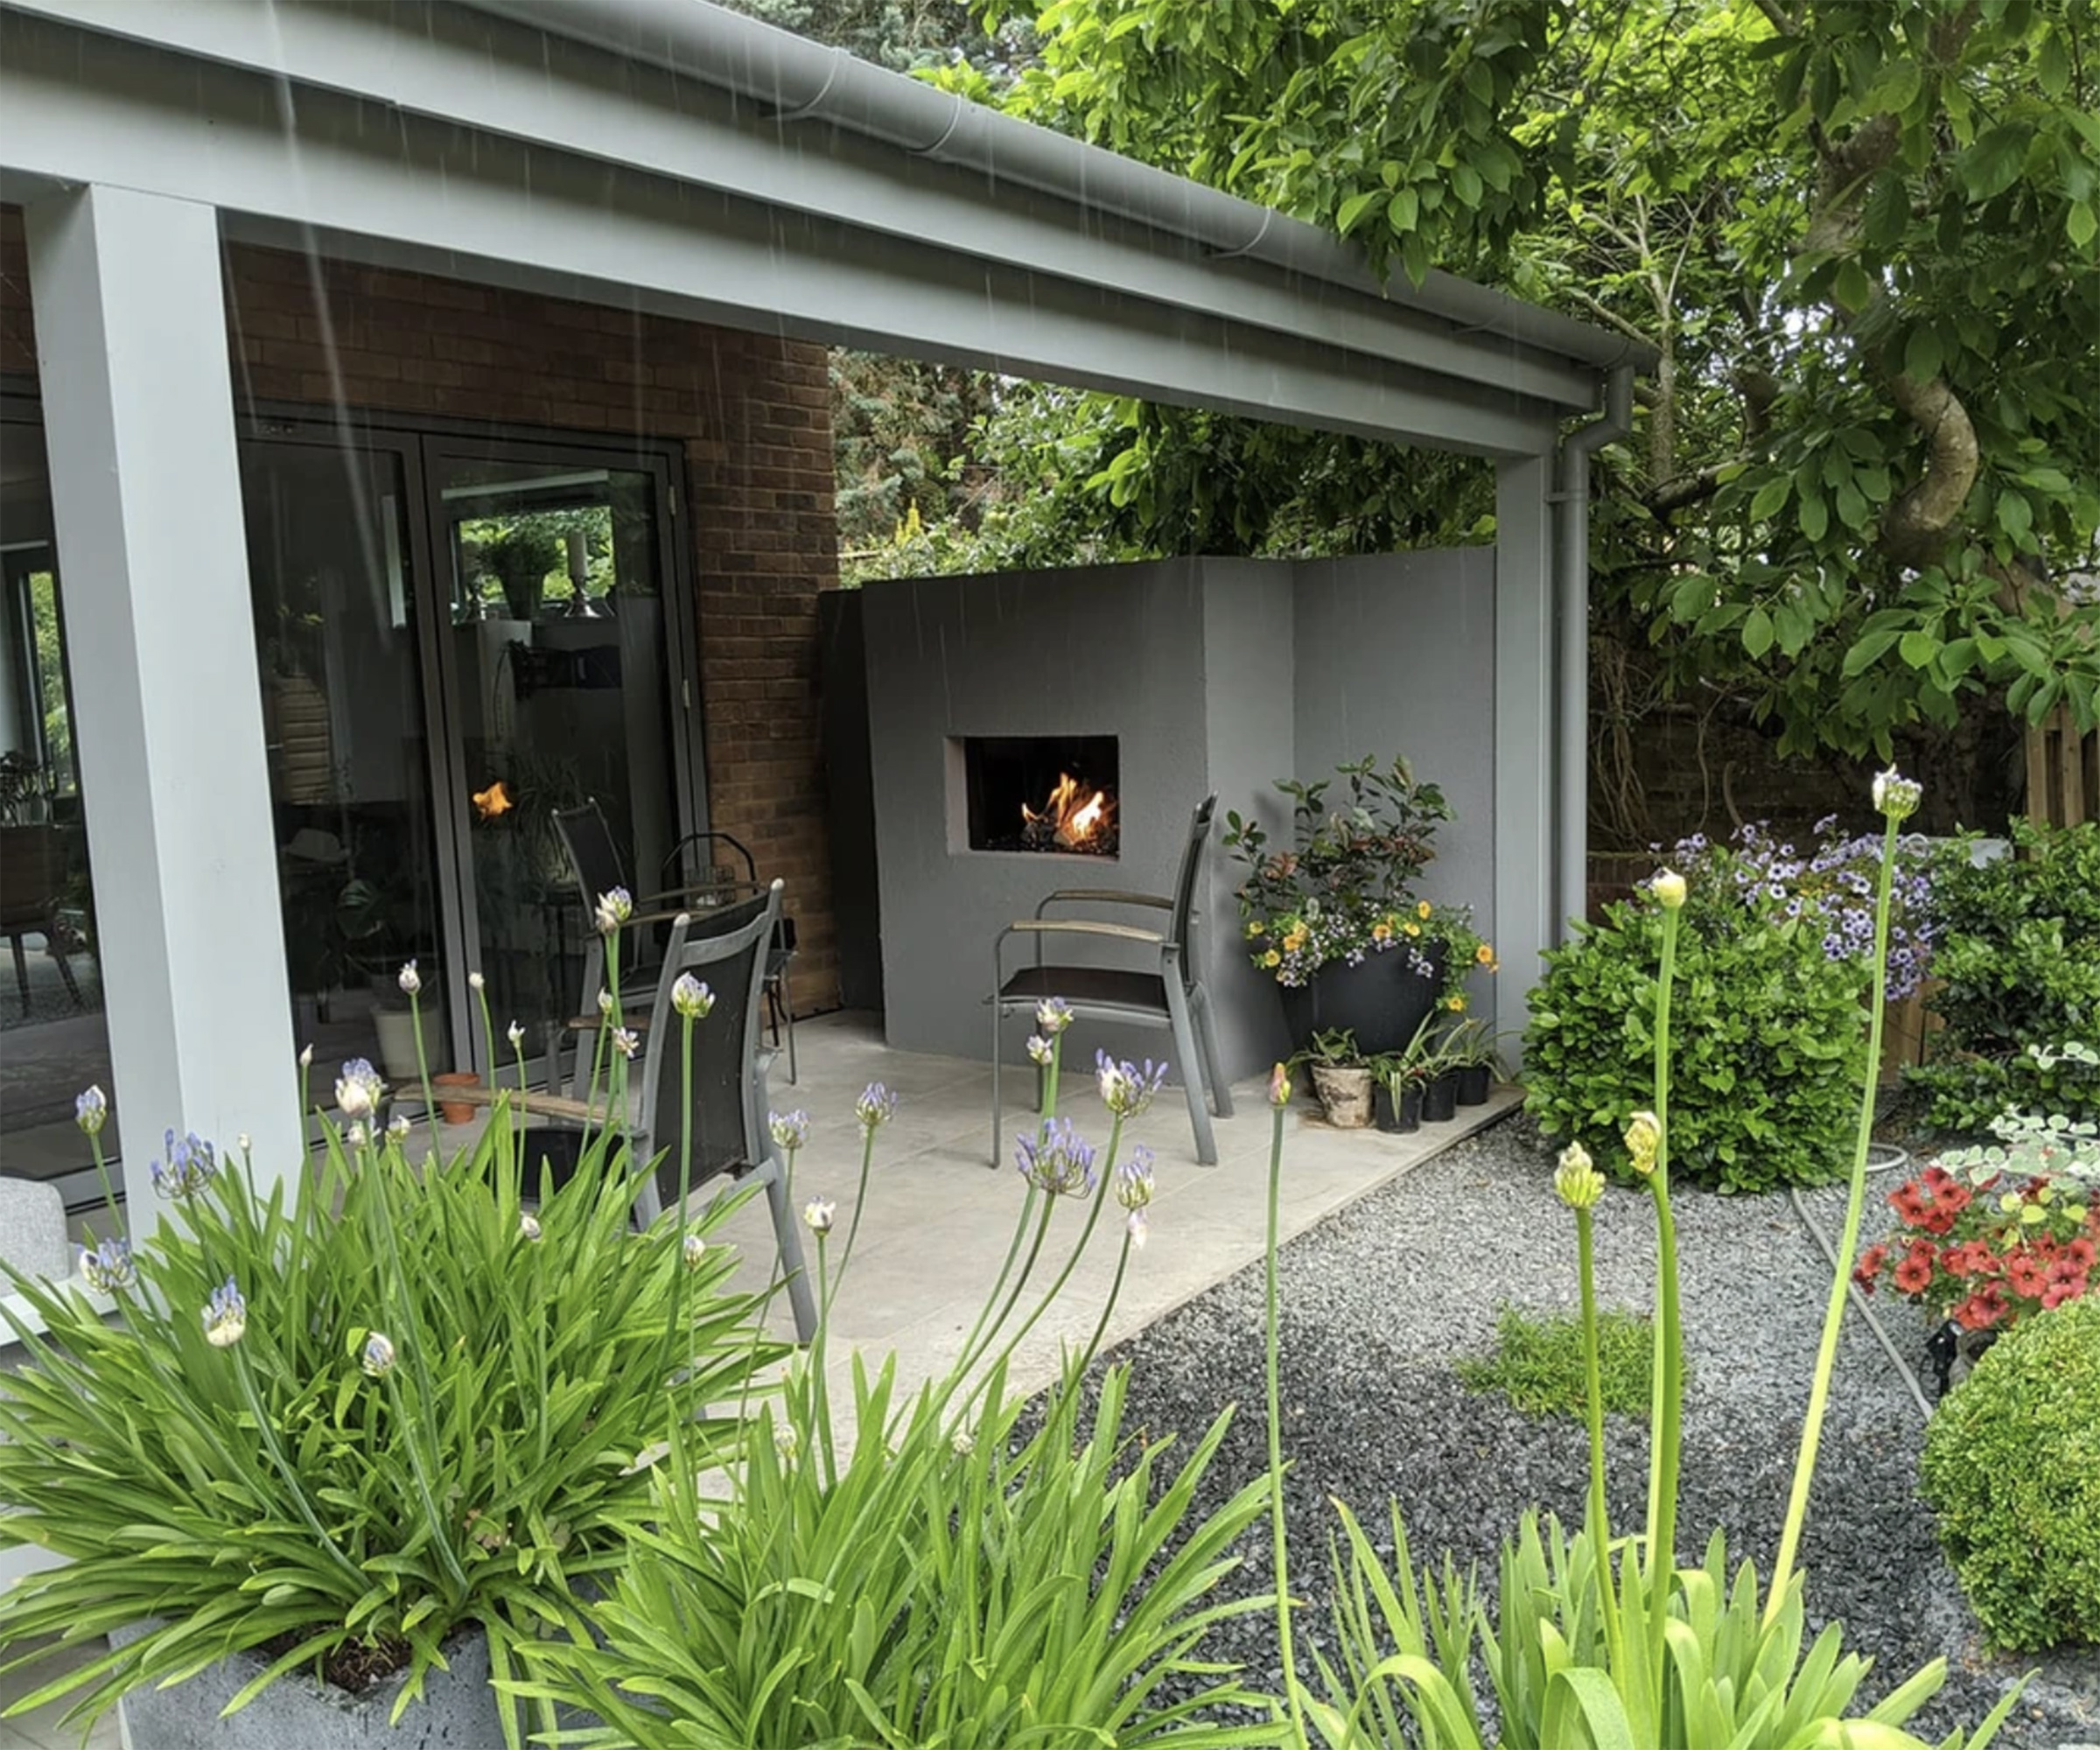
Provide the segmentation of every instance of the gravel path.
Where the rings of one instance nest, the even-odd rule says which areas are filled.
[[[1294,1589],[1310,1600],[1304,1632],[1325,1639],[1329,1496],[1345,1499],[1376,1535],[1384,1528],[1388,1498],[1400,1502],[1418,1564],[1447,1547],[1492,1586],[1501,1542],[1532,1503],[1578,1523],[1586,1475],[1586,1442],[1577,1421],[1534,1418],[1457,1383],[1452,1359],[1491,1350],[1499,1307],[1573,1311],[1578,1297],[1572,1222],[1550,1192],[1550,1157],[1528,1121],[1518,1117],[1471,1139],[1292,1242],[1282,1256],[1284,1409]],[[2018,1750],[2100,1742],[2100,1655],[2020,1662],[1989,1658],[1914,1492],[1922,1420],[1905,1383],[1857,1315],[1847,1319],[1804,1544],[1811,1636],[1831,1617],[1845,1622],[1847,1648],[1875,1655],[1869,1701],[1940,1654],[1950,1661],[1949,1684],[1911,1728],[1929,1741],[1983,1716],[2028,1662],[2045,1666],[1998,1744]],[[1676,1197],[1689,1366],[1681,1513],[1681,1553],[1696,1558],[1714,1525],[1726,1529],[1732,1564],[1748,1555],[1768,1576],[1777,1544],[1830,1275],[1784,1195],[1730,1199],[1687,1191]],[[1132,1362],[1131,1425],[1193,1436],[1229,1400],[1242,1406],[1211,1483],[1219,1498],[1264,1466],[1262,1272],[1246,1270],[1142,1334],[1113,1358]],[[1597,1213],[1600,1301],[1643,1310],[1652,1305],[1653,1217],[1647,1200],[1614,1191]],[[1613,1418],[1608,1432],[1614,1523],[1637,1524],[1644,1504],[1648,1441],[1641,1419]],[[1280,1686],[1270,1622],[1257,1615],[1224,1625],[1220,1647],[1265,1684]],[[1918,1353],[1924,1327],[1900,1305],[1876,1309],[1905,1353]],[[1232,1584],[1250,1592],[1267,1589],[1270,1567],[1265,1530]],[[1843,1221],[1844,1191],[1813,1193],[1810,1213],[1834,1239]]]

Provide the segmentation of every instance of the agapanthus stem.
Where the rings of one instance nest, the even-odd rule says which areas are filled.
[[[863,1124],[864,1145],[853,1213],[839,1264],[839,1275],[842,1279],[850,1262],[865,1203],[876,1129],[874,1124]]]
[[[480,1009],[486,1054],[488,1065],[489,1088],[493,1097],[498,1090],[498,1060],[495,1049],[492,1015],[484,981],[474,984],[474,990]],[[520,1092],[524,1088],[521,1079]]]
[[[1658,1310],[1648,1543],[1652,1670],[1661,1683],[1669,1590],[1676,1564],[1676,1524],[1682,1434],[1683,1340],[1676,1244],[1670,1195],[1669,1088],[1671,1002],[1679,917],[1676,906],[1663,907],[1661,966],[1656,995],[1655,1093],[1657,1141],[1651,1185],[1657,1217]]]
[[[384,1379],[391,1406],[403,1431],[411,1468],[432,1542],[436,1544],[445,1569],[463,1599],[470,1585],[452,1545],[449,1527],[440,1516],[430,1477],[416,1433],[416,1424],[409,1414],[397,1379],[390,1370]]]
[[[434,1090],[428,1066],[428,1058],[421,1026],[419,990],[409,992],[419,1078],[425,1103],[426,1117],[431,1134],[433,1150],[441,1159],[444,1146],[438,1130],[440,1115],[434,1099]]]
[[[1128,1264],[1133,1247],[1130,1234],[1126,1230],[1122,1242],[1113,1281],[1094,1329],[1081,1359],[1078,1372],[1082,1376],[1100,1349],[1124,1280]]]
[[[828,1334],[833,1283],[827,1262],[827,1235],[820,1229],[816,1234],[820,1296],[818,1324],[811,1346],[809,1361],[816,1414],[813,1438],[818,1446],[827,1488],[836,1482],[836,1456],[833,1445],[827,1375]]]
[[[1609,1535],[1606,1516],[1606,1466],[1600,1341],[1595,1289],[1592,1211],[1583,1207],[1573,1211],[1577,1227],[1580,1301],[1586,1378],[1586,1403],[1590,1453],[1587,1525],[1593,1542],[1600,1554],[1608,1550]]]
[[[1877,894],[1874,954],[1866,1059],[1846,1211],[1780,1547],[1766,1604],[1764,1621],[1770,1625],[1783,1607],[1803,1528],[1863,1214],[1868,1153],[1871,1144],[1886,994],[1886,962],[1898,820],[1892,816],[1886,826]]]
[[[685,1280],[689,1272],[685,1256],[685,1246],[690,1226],[689,1203],[691,1186],[692,1135],[692,1039],[696,1016],[687,1012],[681,1015],[680,1177],[676,1241],[672,1253],[673,1278],[669,1321],[666,1333],[664,1355],[660,1373],[668,1393],[672,1347],[684,1334]]]
[[[1297,1673],[1289,1584],[1280,1410],[1280,1340],[1278,1279],[1281,1166],[1285,1110],[1279,1104],[1272,1107],[1272,1134],[1269,1168],[1265,1266],[1265,1386],[1270,1518],[1278,1641],[1285,1691],[1281,1724],[1288,1724],[1291,1744],[1305,1750],[1308,1741],[1303,1715],[1303,1698]]]

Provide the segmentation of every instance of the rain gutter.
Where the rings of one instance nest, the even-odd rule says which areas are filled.
[[[1562,441],[1555,504],[1558,524],[1554,545],[1558,574],[1555,593],[1558,611],[1557,858],[1561,927],[1564,935],[1587,908],[1587,846],[1589,630],[1589,511],[1591,458],[1601,446],[1623,438],[1631,430],[1635,366],[1624,362],[1610,370],[1605,410],[1600,416],[1570,432]]]
[[[1270,209],[1028,122],[702,0],[459,0],[471,9],[674,72],[763,105],[782,128],[806,122],[845,130],[934,162],[1063,200],[1198,243],[1218,260],[1246,259],[1418,311],[1455,326],[1594,368],[1652,368],[1656,354],[1641,343],[1434,270],[1419,287],[1372,274],[1360,249],[1326,231]]]

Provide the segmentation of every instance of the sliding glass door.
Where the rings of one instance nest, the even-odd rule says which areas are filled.
[[[631,886],[644,892],[696,816],[686,662],[691,620],[670,535],[675,481],[668,455],[387,430],[342,431],[288,421],[251,431],[242,444],[249,554],[298,1036],[314,1044],[319,1086],[350,1056],[370,1057],[394,1082],[416,1080],[415,1039],[396,978],[410,957],[422,972],[424,1041],[432,1073],[490,1067],[469,972],[485,975],[500,1071],[514,1063],[503,1030],[520,1021],[534,1071],[579,1005],[587,920],[555,824],[557,812],[593,802],[604,814]]]

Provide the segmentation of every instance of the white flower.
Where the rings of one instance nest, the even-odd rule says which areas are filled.
[[[1030,1035],[1026,1044],[1026,1053],[1031,1060],[1039,1066],[1047,1068],[1053,1060],[1054,1048],[1050,1040],[1040,1034]]]
[[[683,973],[676,980],[670,997],[676,1012],[684,1018],[692,1019],[703,1018],[710,1012],[714,1002],[713,995],[708,985],[694,977],[690,973]]]
[[[239,1341],[244,1334],[247,1307],[233,1277],[229,1276],[221,1286],[214,1291],[210,1302],[202,1312],[207,1341],[214,1347],[229,1348]]]
[[[387,1126],[387,1134],[397,1140],[404,1139],[409,1134],[411,1128],[410,1121],[403,1115],[397,1113],[390,1118]]]
[[[252,1138],[249,1133],[244,1131],[237,1133],[235,1140],[237,1149],[244,1157],[252,1152]]]
[[[1040,1001],[1036,1012],[1038,1032],[1046,1037],[1054,1038],[1067,1029],[1075,1018],[1072,1006],[1062,998],[1050,997]]]
[[[614,1011],[614,1000],[609,990],[601,988],[597,999],[597,1006],[602,1018],[610,1018]]]
[[[1674,911],[1682,909],[1687,896],[1687,884],[1683,874],[1666,870],[1658,872],[1650,882],[1650,889],[1658,902],[1666,909]]]
[[[976,1447],[974,1436],[968,1428],[959,1425],[951,1432],[950,1440],[951,1450],[958,1456],[967,1457],[974,1453]]]
[[[542,1238],[542,1225],[535,1214],[527,1212],[521,1214],[519,1228],[520,1236],[528,1242],[537,1242]]]
[[[383,1334],[373,1332],[364,1346],[360,1364],[363,1371],[373,1378],[382,1378],[392,1370],[396,1363],[396,1349],[390,1340]]]
[[[682,1260],[687,1270],[696,1270],[704,1259],[706,1249],[705,1243],[701,1236],[689,1233],[683,1238],[682,1244]]]
[[[640,1041],[638,1032],[630,1029],[623,1027],[613,1030],[612,1037],[613,1046],[625,1059],[631,1060],[638,1055],[640,1048]]]
[[[346,1146],[353,1149],[361,1148],[368,1143],[368,1134],[366,1124],[361,1121],[353,1121],[346,1128],[344,1133],[344,1140]]]
[[[478,970],[467,975],[470,990],[478,993],[484,991],[486,988],[486,979],[484,974]]]
[[[616,887],[598,897],[594,916],[598,933],[608,935],[614,933],[633,916],[632,895],[623,887]]]
[[[525,1030],[520,1022],[514,1020],[509,1026],[507,1031],[507,1038],[514,1053],[522,1049],[526,1035]]]
[[[836,1212],[835,1200],[816,1198],[804,1206],[803,1215],[804,1222],[813,1232],[821,1235],[829,1233],[833,1226]]]
[[[798,1456],[800,1444],[798,1432],[791,1424],[782,1424],[774,1430],[773,1438],[776,1451],[785,1463],[792,1465]]]
[[[1893,822],[1900,822],[1914,813],[1922,800],[1922,786],[1917,781],[1903,778],[1896,767],[1893,766],[1873,780],[1872,796],[1875,808]]]
[[[298,1057],[298,1065],[302,1070],[310,1068],[313,1060],[313,1046],[309,1043],[302,1048]]]
[[[404,994],[413,997],[420,992],[422,984],[416,960],[410,959],[402,968],[399,973],[397,982],[401,990]]]

